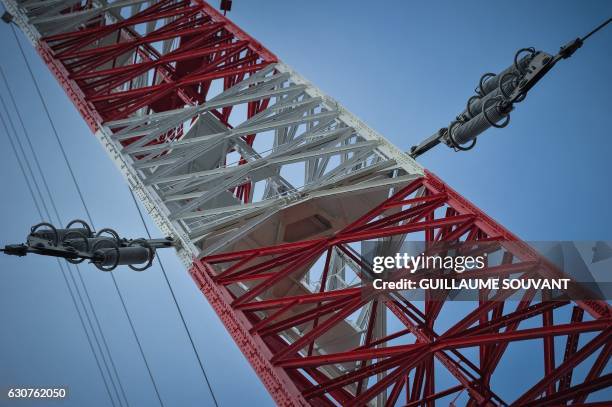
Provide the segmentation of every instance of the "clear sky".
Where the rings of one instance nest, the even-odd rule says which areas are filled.
[[[532,46],[554,54],[565,42],[584,34],[612,14],[611,1],[526,1],[500,2],[470,1],[339,1],[235,0],[230,17],[287,63],[404,150],[446,125],[461,111],[482,73],[500,71],[510,64],[517,48]],[[442,147],[425,155],[420,161],[495,219],[526,240],[612,240],[611,181],[612,134],[610,128],[612,81],[612,26],[590,39],[571,59],[561,62],[513,113],[509,128],[488,131],[470,153],[456,153]],[[0,389],[12,385],[69,385],[72,392],[67,406],[110,406],[93,358],[56,263],[48,258],[1,256],[0,265]],[[211,400],[158,266],[142,274],[120,269],[115,273],[166,406],[210,405]],[[36,53],[25,46],[97,227],[112,226],[128,237],[145,235],[125,182]],[[271,398],[173,253],[164,252],[162,257],[201,354],[220,405],[272,405]],[[85,216],[9,28],[0,24],[0,64],[7,75],[64,221]],[[85,265],[81,270],[131,405],[156,405],[155,395],[109,276]],[[6,133],[0,128],[0,181],[3,193],[0,215],[0,244],[22,242],[38,217],[9,146]],[[6,88],[0,84],[0,94],[6,98]],[[517,369],[529,367],[518,362]]]

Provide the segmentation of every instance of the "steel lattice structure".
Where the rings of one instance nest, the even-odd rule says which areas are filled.
[[[537,301],[535,291],[527,291],[518,302],[505,301],[504,294],[483,293],[471,309],[449,310],[449,302],[430,299],[419,305],[392,293],[385,297],[364,295],[358,285],[363,264],[358,242],[376,241],[379,253],[394,253],[404,241],[502,240],[500,261],[481,272],[525,276],[543,264],[537,253],[282,62],[275,55],[203,1],[82,0],[2,1],[62,86],[162,231],[180,242],[179,256],[278,405],[432,405],[440,398],[465,392],[471,405],[584,403],[589,394],[611,386],[612,375],[603,373],[612,351],[611,309],[602,301]],[[529,384],[517,400],[506,400],[496,390],[493,379],[514,341],[528,341],[542,351],[544,368],[541,380]],[[564,339],[564,357],[555,357],[555,337]],[[440,388],[440,370],[457,385]],[[587,373],[582,378],[573,372],[580,366]],[[559,309],[566,309],[567,320],[558,317]],[[452,315],[453,321],[441,321],[443,315]]]

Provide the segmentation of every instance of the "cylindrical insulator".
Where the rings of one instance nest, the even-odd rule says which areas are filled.
[[[50,240],[54,241],[57,237],[58,243],[61,243],[65,238],[69,239],[75,236],[81,236],[85,237],[89,236],[90,231],[84,228],[72,228],[68,229],[41,229],[34,231],[31,235],[38,238]]]
[[[64,239],[63,244],[72,247],[77,250],[86,252],[95,247],[103,248],[108,247],[113,247],[117,243],[113,238],[107,237],[96,237],[84,239],[82,235],[73,234],[71,233]],[[97,244],[102,241],[109,242],[108,244]],[[112,241],[114,243],[109,243]]]
[[[485,96],[481,98],[477,97],[470,99],[468,108],[460,115],[468,120],[474,117],[482,111],[482,107],[484,103],[490,99],[505,95],[509,95],[513,92],[517,85],[516,76],[510,74],[505,76],[501,89],[499,86]]]
[[[453,143],[457,145],[462,145],[471,141],[487,129],[493,125],[491,123],[497,123],[508,115],[508,112],[503,112],[498,103],[496,103],[486,109],[486,118],[485,115],[485,111],[480,113],[465,123],[449,127],[449,135]]]
[[[142,264],[148,262],[152,253],[152,252],[149,248],[142,246],[129,246],[131,247],[109,248],[103,248],[99,249],[94,252],[94,256],[103,259],[97,264],[101,266],[124,265]],[[117,254],[119,257],[117,260]]]
[[[499,81],[504,75],[508,73],[512,73],[518,75],[522,74],[516,68],[514,64],[513,64],[498,74],[489,78],[482,83],[481,95],[486,95],[497,88],[499,88]],[[522,69],[526,67],[531,59],[533,55],[529,54],[522,57],[518,62],[519,67]]]

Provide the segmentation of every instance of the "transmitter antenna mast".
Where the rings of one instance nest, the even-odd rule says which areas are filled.
[[[483,291],[477,300],[454,308],[450,294],[417,302],[402,293],[365,295],[359,286],[371,284],[366,272],[370,253],[387,255],[412,242],[498,242],[498,249],[488,257],[487,272],[526,278],[534,275],[555,276],[557,272],[541,255],[281,60],[257,40],[223,15],[232,7],[229,0],[215,8],[203,0],[175,0],[147,1],[1,0],[9,14],[4,16],[21,30],[55,76],[163,235],[172,237],[179,258],[277,404],[284,406],[377,406],[441,404],[457,395],[457,402],[472,405],[546,405],[564,403],[583,404],[591,394],[610,386],[605,369],[610,357],[612,307],[603,299],[583,296],[561,301],[541,301],[545,292],[528,290],[515,302],[508,292]],[[484,77],[464,119],[412,151],[414,157],[442,142],[468,146],[490,121],[501,125],[511,109],[557,61],[572,54],[590,34],[567,45],[557,57],[522,49],[509,71]],[[543,366],[538,375],[522,375],[520,395],[506,395],[499,378],[508,376],[507,358],[516,357],[514,341],[529,345]],[[34,232],[44,232],[55,242],[53,228],[44,225]],[[308,33],[312,24],[294,28]],[[108,244],[109,257],[116,253],[114,245]],[[447,388],[438,377],[450,378]]]

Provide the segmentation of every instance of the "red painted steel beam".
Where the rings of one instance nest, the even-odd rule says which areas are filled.
[[[323,301],[328,301],[339,298],[345,298],[345,297],[358,295],[362,292],[360,288],[346,288],[348,289],[337,290],[330,292],[299,295],[290,297],[267,300],[246,303],[236,307],[244,311],[259,311],[278,307],[291,303],[298,305],[317,303],[321,303]]]
[[[365,379],[377,374],[399,366],[408,360],[412,360],[415,364],[427,355],[417,355],[415,359],[411,354],[404,356],[399,355],[382,361],[373,363],[370,365],[335,378],[326,380],[325,376],[320,376],[316,385],[304,390],[303,394],[306,399],[310,400],[315,397],[319,397],[338,389]],[[353,399],[352,395],[344,401]]]
[[[596,359],[584,380],[585,383],[595,380],[601,374],[608,363],[612,354],[612,341],[608,341]],[[578,395],[574,400],[575,404],[582,403],[586,400],[588,393],[584,392]]]
[[[416,352],[427,351],[425,344],[415,344],[411,345],[406,345],[376,348],[370,348],[350,351],[328,355],[315,356],[287,359],[283,359],[276,364],[286,368],[297,368],[313,366],[320,366],[328,364],[342,363],[350,361],[359,361],[367,359],[375,359],[388,357],[396,355],[405,355]]]
[[[249,332],[251,325],[248,319],[231,308],[232,299],[229,293],[213,282],[210,276],[210,271],[204,263],[195,260],[193,266],[190,270],[192,277],[211,305],[231,335],[278,405],[285,406],[292,406],[296,405],[307,406],[308,404],[301,394],[296,388],[289,376],[282,368],[274,366],[270,360],[273,354],[260,337],[253,335]]]
[[[512,242],[513,249],[513,253],[524,261],[540,259],[536,251],[523,242],[516,236],[495,221],[447,185],[432,173],[426,170],[425,185],[432,193],[440,193],[444,192],[448,194],[448,203],[460,213],[468,213],[476,215],[477,219],[476,225],[485,233],[489,236],[494,236],[497,240],[501,240],[507,242]],[[578,305],[595,318],[608,317],[612,316],[612,308],[604,301],[581,300],[576,302]]]
[[[457,392],[462,390],[464,386],[457,385],[423,398],[418,400],[412,401],[404,405],[404,407],[416,407],[420,405],[425,402],[430,402]]]
[[[568,335],[563,359],[564,361],[571,357],[577,350],[578,346],[579,332],[574,334]],[[559,391],[569,388],[572,380],[572,370],[562,377],[559,383]],[[572,311],[571,322],[574,323],[581,322],[584,315],[584,311],[578,307],[574,307]]]
[[[583,383],[560,391],[526,404],[523,406],[528,407],[533,407],[556,406],[564,404],[578,396],[586,393],[587,394],[603,389],[612,387],[612,373]]]
[[[607,329],[598,335],[577,352],[565,361],[516,400],[512,405],[515,406],[521,406],[533,400],[545,391],[545,390],[550,383],[554,383],[595,351],[604,344],[608,343],[612,335],[612,327],[608,327]]]
[[[46,37],[40,41],[37,50],[80,111],[94,133],[105,120],[123,118],[135,110],[153,103],[161,98],[171,99],[173,94],[188,102],[194,95],[186,98],[181,96],[190,86],[202,84],[204,89],[209,89],[206,83],[217,78],[228,78],[244,73],[256,71],[278,60],[276,56],[209,5],[203,2],[173,4],[169,2],[159,2],[120,22]],[[229,63],[230,54],[219,60],[214,64],[226,62],[227,68],[219,68],[216,72],[180,73],[170,65],[172,56],[163,56],[149,44],[164,39],[186,37],[222,29],[233,42],[234,54],[241,47],[246,47],[251,54],[238,63]],[[111,92],[112,87],[107,87],[107,95],[88,95],[85,81],[110,75],[117,85],[117,73],[122,72],[121,81],[128,82],[140,75],[144,67],[164,67],[162,84],[149,86],[142,89],[119,92]],[[142,47],[146,54],[138,53],[144,60],[140,63],[133,63],[125,67],[99,70],[97,67],[116,58],[122,53]],[[175,61],[186,58],[204,58],[210,50],[210,45],[194,42],[182,45],[189,47],[180,55],[181,47],[173,53]],[[89,44],[113,33],[125,33],[125,41],[107,46],[88,49]],[[131,27],[153,21],[163,21],[163,25],[145,37],[139,34]],[[96,59],[84,65],[78,60],[90,56]],[[112,101],[112,105],[104,107],[99,103]],[[196,20],[204,27],[194,27]],[[70,64],[61,62],[70,59]],[[170,17],[177,17],[174,22]],[[168,111],[175,106],[168,106]]]
[[[596,331],[602,331],[612,326],[612,321],[608,319],[585,322],[546,326],[539,328],[534,328],[510,332],[500,332],[473,336],[442,339],[433,346],[433,350],[451,348],[458,348],[476,346],[489,343],[502,343],[512,341],[519,341],[540,338],[547,338],[557,336]]]
[[[340,302],[334,293],[320,292],[311,299],[319,304],[323,313],[316,311],[311,315],[307,312],[280,320],[274,316],[276,321],[258,334],[271,335],[312,320],[317,320],[328,312],[336,312],[333,318],[328,319],[323,327],[317,323],[298,340],[278,350],[272,361],[275,365],[289,370],[357,361],[359,367],[353,372],[327,381],[303,393],[308,400],[352,383],[360,389],[364,379],[377,372],[388,371],[403,365],[394,355],[398,353],[419,351],[421,355],[436,354],[447,349],[474,369],[479,370],[456,350],[466,347],[495,345],[490,351],[487,378],[491,375],[509,342],[604,330],[610,326],[610,319],[604,318],[580,324],[553,325],[523,330],[516,329],[521,321],[566,305],[567,301],[529,305],[533,294],[527,293],[519,308],[514,313],[503,315],[499,304],[512,293],[505,293],[495,301],[486,301],[470,315],[444,334],[414,345],[403,345],[399,347],[377,348],[362,347],[328,355],[311,355],[313,342],[346,316],[365,304],[356,300]],[[280,245],[275,247],[215,255],[202,259],[203,262],[220,263],[235,262],[231,274],[247,277],[251,269],[260,272],[283,266],[282,271],[267,271],[271,275],[276,273],[277,282],[282,280],[281,274],[287,276],[318,256],[336,246],[364,268],[360,259],[343,244],[376,237],[397,235],[410,231],[438,231],[438,237],[449,236],[454,239],[467,233],[473,239],[490,239],[489,234],[483,232],[483,219],[477,214],[466,212],[471,206],[460,200],[437,179],[430,180],[426,177],[416,181],[342,230],[328,238]],[[485,383],[475,386],[474,377],[444,354],[439,354],[444,363],[481,404],[491,398],[498,398]],[[512,241],[512,256],[503,255],[509,260],[514,257],[526,259],[522,262],[495,266],[490,269],[514,274],[526,271],[541,263],[531,249]],[[452,201],[460,202],[459,209],[447,210],[444,219],[427,215],[426,221],[421,221],[423,213],[418,206],[435,204],[439,208],[441,197],[447,197],[447,205]],[[433,394],[431,368],[423,367],[415,377],[422,379],[421,386],[417,382],[412,388],[413,395],[423,398]],[[394,369],[393,379],[388,379],[363,393],[355,394],[353,403],[362,402],[376,391],[392,387],[391,392],[397,389],[403,375]],[[253,295],[249,307],[287,304],[296,304],[297,297],[289,296],[279,299],[254,301]],[[286,268],[286,262],[269,259],[266,263],[271,269],[250,264],[262,253],[287,259],[299,264]],[[421,187],[429,185],[436,187],[430,192],[436,199],[406,198]],[[498,312],[497,316],[483,325],[466,330],[469,326],[491,310]],[[439,304],[430,303],[426,315],[431,316],[425,322],[430,325],[441,308]],[[496,239],[512,237],[500,227],[493,228],[485,224]],[[308,356],[300,356],[296,352],[310,343]],[[388,209],[398,210],[388,217],[383,216]],[[413,328],[393,337],[400,337],[419,328]],[[368,360],[375,360],[382,358],[388,360],[369,364]],[[409,310],[396,308],[398,314]],[[505,333],[498,331],[507,326]],[[333,302],[325,302],[326,297]]]

